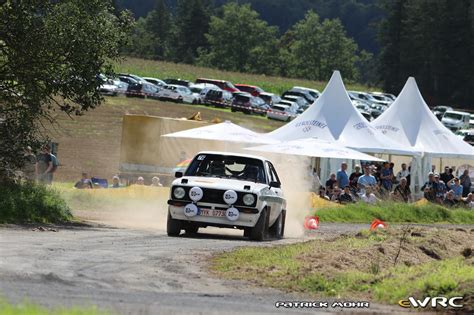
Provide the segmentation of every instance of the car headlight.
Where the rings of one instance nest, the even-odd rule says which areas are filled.
[[[248,206],[252,205],[255,201],[255,199],[254,195],[250,194],[245,194],[243,197],[243,203]]]
[[[192,187],[189,192],[189,196],[192,201],[196,202],[202,199],[203,195],[203,190],[199,187]]]
[[[236,203],[237,199],[237,193],[233,190],[226,190],[223,196],[223,200],[224,200],[226,204],[231,205]]]
[[[184,198],[185,194],[185,192],[184,188],[181,187],[177,187],[173,190],[173,194],[175,198],[180,199]]]

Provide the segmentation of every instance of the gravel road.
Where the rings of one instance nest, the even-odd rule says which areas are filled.
[[[302,298],[275,290],[253,287],[243,282],[218,279],[208,273],[208,259],[212,254],[242,246],[270,246],[301,241],[310,238],[332,237],[344,233],[354,233],[369,225],[345,224],[328,224],[321,227],[315,235],[299,238],[289,238],[279,241],[256,243],[245,240],[239,235],[219,235],[223,230],[205,229],[208,233],[193,237],[170,238],[162,231],[139,230],[98,226],[56,227],[57,232],[35,230],[31,227],[5,226],[0,227],[0,292],[8,301],[19,302],[25,299],[48,307],[78,305],[82,306],[93,305],[123,314],[289,314],[289,309],[275,309],[274,302],[284,300],[297,300]],[[401,309],[372,304],[368,313],[387,313]],[[297,313],[315,314],[321,311],[309,309]]]

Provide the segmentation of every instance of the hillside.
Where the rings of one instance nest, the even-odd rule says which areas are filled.
[[[322,92],[327,82],[305,80],[301,79],[295,79],[233,72],[221,71],[221,70],[176,63],[147,60],[135,58],[128,58],[116,65],[116,72],[131,73],[143,76],[154,77],[162,79],[169,78],[179,78],[193,81],[199,77],[227,80],[235,84],[238,83],[256,85],[268,92],[280,94],[294,86],[303,86],[316,89]],[[360,90],[367,91],[372,89],[362,85],[345,82],[347,90]]]

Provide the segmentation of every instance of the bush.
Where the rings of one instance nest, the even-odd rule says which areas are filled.
[[[72,219],[72,215],[66,202],[60,196],[58,192],[49,187],[30,183],[23,183],[21,184],[16,184],[0,185],[0,223],[56,223],[69,221]]]

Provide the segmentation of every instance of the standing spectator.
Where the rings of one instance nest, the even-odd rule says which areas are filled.
[[[375,195],[372,190],[372,188],[371,186],[367,186],[365,189],[365,190],[361,197],[361,200],[366,203],[370,204],[374,204],[379,200]]]
[[[310,164],[310,171],[308,174],[309,180],[310,186],[311,184],[310,191],[317,192],[322,185],[319,177],[316,171],[316,168],[312,168]]]
[[[365,192],[364,189],[368,187],[375,187],[377,183],[375,177],[370,174],[370,168],[369,166],[365,166],[364,169],[364,175],[360,176],[358,180],[358,187],[362,194],[366,193]]]
[[[434,186],[435,184],[434,173],[430,172],[428,175],[428,180],[421,188],[421,189],[424,193],[424,198],[428,200],[429,201],[434,202],[436,198]]]
[[[37,180],[41,183],[50,185],[52,182],[52,175],[54,166],[53,165],[52,157],[50,153],[50,145],[46,145],[42,147],[42,152],[37,156],[36,171]]]
[[[332,197],[331,196],[334,188],[337,183],[336,176],[333,172],[331,175],[330,173],[330,178],[326,181],[325,186],[328,196]]]
[[[32,148],[29,146],[25,148],[24,157],[23,155],[24,161],[24,165],[22,170],[25,178],[28,181],[35,181],[36,177],[36,164],[37,160],[36,156],[32,153]]]
[[[454,197],[454,192],[451,190],[446,193],[446,196],[443,201],[442,204],[448,207],[452,207],[456,206],[458,202],[457,201]]]
[[[82,172],[82,177],[74,186],[75,188],[80,189],[93,189],[93,184],[91,180],[91,179],[88,178],[88,174],[84,172],[83,174]]]
[[[163,187],[163,186],[160,182],[160,181],[159,177],[155,176],[152,178],[152,182],[151,186],[154,187]]]
[[[447,191],[447,189],[446,185],[444,181],[440,180],[440,176],[439,174],[435,174],[434,179],[435,180],[434,185],[434,190],[437,202],[442,203],[443,200]]]
[[[470,189],[472,184],[471,181],[469,174],[469,169],[465,169],[463,173],[460,177],[460,182],[463,188],[462,196],[465,197],[470,193]]]
[[[393,199],[397,201],[402,201],[406,203],[411,199],[411,191],[407,183],[407,179],[404,177],[402,177],[399,184],[398,184],[394,190],[393,195]]]
[[[136,184],[142,186],[144,186],[144,178],[140,176],[141,177],[138,177]]]
[[[447,165],[444,169],[445,171],[440,176],[440,180],[444,182],[444,183],[448,183],[450,180],[454,178],[454,177],[450,172],[450,170],[448,166]]]
[[[405,177],[405,178],[409,175],[409,171],[408,171],[406,163],[402,163],[401,166],[401,170],[397,173],[396,178],[397,183],[400,183],[401,178]]]
[[[381,183],[381,187],[387,192],[391,192],[392,188],[393,171],[390,169],[390,165],[388,162],[384,162],[383,167],[383,168],[381,171],[381,177],[380,175]]]
[[[350,186],[348,185],[344,187],[344,192],[339,196],[338,200],[341,204],[345,204],[354,202],[354,199],[352,195],[350,190]]]
[[[111,188],[120,188],[120,178],[116,175],[114,176],[113,177],[112,184]]]
[[[380,184],[381,180],[381,175],[382,165],[378,164],[376,164],[376,165],[372,167],[372,173],[376,180],[376,182]]]
[[[337,172],[336,176],[337,182],[339,187],[344,187],[348,185],[349,185],[349,180],[348,176],[346,172],[347,168],[347,163],[343,162],[342,164],[341,162],[341,169]]]
[[[357,165],[355,166],[355,170],[354,172],[350,174],[349,180],[350,184],[349,185],[353,188],[357,188],[357,183],[360,176],[362,176],[361,169],[359,165]]]
[[[459,201],[462,197],[463,191],[463,186],[460,185],[460,181],[459,178],[456,177],[447,183],[447,187],[454,193],[454,198]]]

